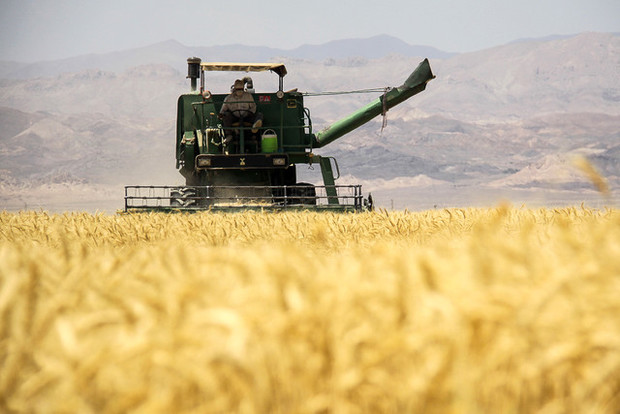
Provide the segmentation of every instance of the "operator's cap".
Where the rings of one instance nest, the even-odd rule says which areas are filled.
[[[242,80],[237,79],[234,83],[233,90],[243,90],[244,88],[244,83]]]

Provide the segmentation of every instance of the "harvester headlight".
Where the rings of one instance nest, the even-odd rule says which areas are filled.
[[[200,167],[210,167],[211,165],[211,158],[199,158],[198,163]]]
[[[286,160],[287,159],[283,158],[277,157],[279,158],[273,158],[273,165],[276,166],[285,166]]]

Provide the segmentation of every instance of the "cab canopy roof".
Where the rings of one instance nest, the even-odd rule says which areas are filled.
[[[203,62],[201,65],[201,69],[205,71],[232,71],[255,72],[260,72],[269,70],[277,73],[280,77],[284,77],[287,73],[284,63],[242,63],[220,62]]]

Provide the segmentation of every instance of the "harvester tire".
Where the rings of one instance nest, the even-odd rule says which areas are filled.
[[[183,197],[182,193],[178,190],[171,190],[170,193],[170,206],[174,208],[175,207],[183,207],[184,203]]]

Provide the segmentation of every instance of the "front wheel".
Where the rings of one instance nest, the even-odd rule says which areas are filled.
[[[170,206],[174,208],[190,207],[196,205],[196,192],[194,189],[181,187],[181,188],[172,189],[170,192]]]
[[[183,194],[181,193],[180,189],[175,189],[170,191],[170,206],[174,208],[178,208],[184,206]]]

